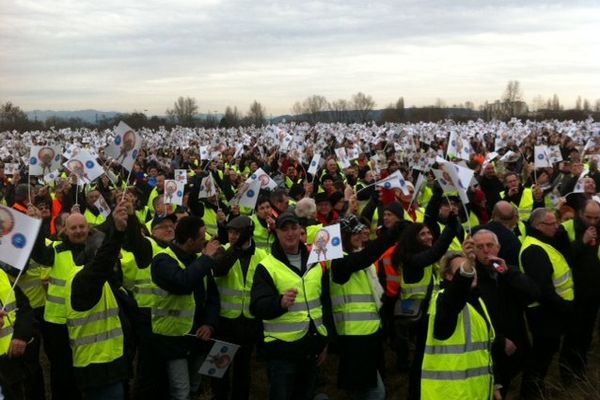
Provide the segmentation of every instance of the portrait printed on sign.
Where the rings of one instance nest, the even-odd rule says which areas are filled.
[[[327,246],[330,240],[330,235],[328,231],[323,229],[318,232],[314,242],[314,250],[317,256],[318,261],[326,260],[327,254]]]
[[[13,229],[15,224],[15,220],[10,211],[3,207],[0,207],[0,244],[3,237],[9,234]]]

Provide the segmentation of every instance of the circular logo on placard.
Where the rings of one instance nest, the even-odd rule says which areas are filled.
[[[384,188],[389,189],[391,187],[391,183],[389,182],[385,182],[384,184]]]
[[[332,245],[334,246],[338,246],[340,243],[340,239],[338,237],[334,237],[331,241]]]
[[[118,145],[122,144],[121,143],[121,136],[116,136],[115,140],[115,144]]]
[[[256,193],[252,190],[248,190],[247,195],[247,197],[251,197],[250,198],[254,196],[255,194]]]
[[[178,197],[182,197],[183,193],[181,191],[177,191],[177,195]]]
[[[35,157],[31,157],[30,162],[31,165],[36,165],[37,163],[37,158]]]
[[[86,165],[87,168],[90,169],[94,167],[94,162],[90,160],[88,160],[85,165]]]
[[[316,161],[313,160],[311,163],[312,166],[315,166],[316,165]]]
[[[138,150],[137,149],[133,151],[132,154],[132,158],[135,158],[133,159],[137,158],[138,154]]]
[[[12,238],[11,243],[12,241],[13,246],[19,249],[20,249],[24,248],[27,242],[27,241],[24,235],[20,233],[16,233]]]
[[[252,174],[251,177],[253,180],[256,179],[257,175],[256,177],[256,174]]]
[[[543,154],[538,154],[538,159],[543,160],[544,158]]]

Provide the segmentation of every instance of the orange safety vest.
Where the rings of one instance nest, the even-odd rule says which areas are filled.
[[[395,268],[392,262],[392,257],[396,249],[396,244],[387,250],[379,259],[375,264],[378,276],[382,276],[383,272],[385,275],[385,293],[387,297],[394,298],[398,298],[400,291],[400,273],[397,268]]]
[[[18,203],[14,203],[12,207],[14,209],[20,212],[20,213],[27,214],[28,209],[25,206]]]

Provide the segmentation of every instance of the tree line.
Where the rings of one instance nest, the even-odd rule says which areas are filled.
[[[477,108],[472,101],[449,105],[440,97],[431,105],[420,107],[406,107],[404,97],[400,96],[396,102],[387,105],[381,109],[376,109],[376,103],[371,95],[359,92],[346,99],[327,100],[325,96],[313,95],[292,104],[290,120],[314,124],[320,122],[364,123],[372,121],[376,123],[425,122],[435,122],[449,118],[459,121],[474,120],[480,118],[486,120],[507,120],[514,117],[539,120],[547,119],[572,120],[583,120],[591,116],[596,120],[600,118],[600,98],[593,103],[589,100],[578,96],[574,108],[566,109],[556,94],[546,99],[538,95],[529,104],[525,103],[522,88],[518,80],[508,82],[500,99],[494,102],[485,102]],[[217,112],[200,117],[198,103],[195,98],[181,96],[173,103],[173,107],[166,110],[164,116],[147,116],[144,112],[123,113],[110,118],[103,117],[94,122],[85,121],[79,118],[69,118],[51,117],[43,121],[31,120],[21,108],[9,101],[0,105],[0,130],[31,130],[71,128],[87,128],[110,129],[122,120],[135,129],[144,128],[157,129],[162,126],[168,128],[176,125],[190,127],[216,127],[261,126],[271,122],[267,117],[266,108],[259,102],[255,100],[244,115],[236,106],[227,106],[222,116],[217,117]]]

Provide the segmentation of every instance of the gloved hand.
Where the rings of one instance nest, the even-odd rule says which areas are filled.
[[[461,224],[460,220],[457,214],[455,214],[451,212],[448,217],[447,222],[447,226],[454,231],[456,231],[460,228]]]

